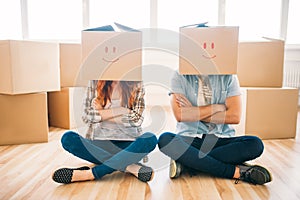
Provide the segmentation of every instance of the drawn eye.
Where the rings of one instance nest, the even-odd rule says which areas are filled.
[[[113,47],[113,53],[117,52],[116,51],[116,47]]]
[[[215,46],[213,41],[211,44],[211,48],[214,49]]]
[[[205,48],[206,50],[207,45],[205,42],[203,45],[204,50]]]
[[[105,47],[105,52],[108,53],[108,47]]]

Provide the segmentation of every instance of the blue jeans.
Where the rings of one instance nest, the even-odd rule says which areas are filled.
[[[210,174],[214,176],[226,178],[233,178],[236,165],[241,164],[246,161],[254,159],[260,156],[263,152],[264,146],[261,140],[255,136],[245,136],[226,138],[219,138],[213,134],[204,135],[203,138],[197,138],[177,135],[173,133],[166,132],[159,137],[158,144],[161,152],[182,164],[193,169]]]
[[[145,156],[153,150],[155,149],[157,143],[157,139],[155,135],[151,133],[147,132],[140,136],[134,141],[125,141],[95,140],[91,140],[84,138],[78,134],[72,131],[68,131],[62,136],[61,141],[63,148],[67,151],[76,156],[80,158],[96,164],[96,166],[92,168],[93,176],[94,174],[95,179],[101,179],[104,175],[109,174],[117,170],[121,171],[125,171],[127,166],[138,162]]]

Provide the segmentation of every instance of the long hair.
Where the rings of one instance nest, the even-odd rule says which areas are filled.
[[[126,107],[130,109],[132,109],[134,101],[136,96],[135,91],[137,87],[140,82],[138,81],[119,81],[119,82],[121,89],[121,106]],[[112,94],[113,91],[112,86],[113,81],[105,81],[99,80],[97,84],[97,94],[98,94],[97,98],[100,102],[102,107],[104,108],[108,102],[111,102],[111,98]]]

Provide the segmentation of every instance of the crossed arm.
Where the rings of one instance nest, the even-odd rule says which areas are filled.
[[[127,108],[123,107],[119,107],[107,109],[103,109],[99,102],[99,100],[95,98],[92,103],[92,106],[99,112],[102,121],[117,121],[117,118],[125,114],[127,114],[131,111]]]
[[[130,109],[123,107],[119,107],[107,109],[103,109],[99,101],[95,98],[92,102],[92,107],[98,112],[101,117],[101,121],[111,121],[119,123],[123,123],[126,126],[130,126],[134,127],[141,126],[142,123],[144,118],[143,114],[145,107],[144,97],[145,93],[143,88],[142,86],[138,88],[135,90],[136,94],[132,109]]]
[[[187,98],[182,94],[175,93],[171,95],[171,104],[174,116],[178,122],[191,122],[200,121],[209,122],[217,124],[237,124],[240,122],[241,114],[241,100],[240,96],[233,96],[227,98],[225,104],[214,104],[203,106],[193,106]]]

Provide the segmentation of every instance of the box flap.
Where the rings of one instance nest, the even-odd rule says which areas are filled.
[[[106,25],[104,26],[93,28],[82,30],[85,31],[115,31],[113,27],[110,25]]]
[[[134,32],[141,32],[139,30],[135,29],[132,28],[118,23],[116,22],[113,23],[119,28],[119,29],[123,31]]]
[[[198,23],[189,25],[185,25],[179,28],[186,28],[191,27],[189,28],[203,27],[208,27],[206,24],[209,22],[205,22],[201,23]]]

